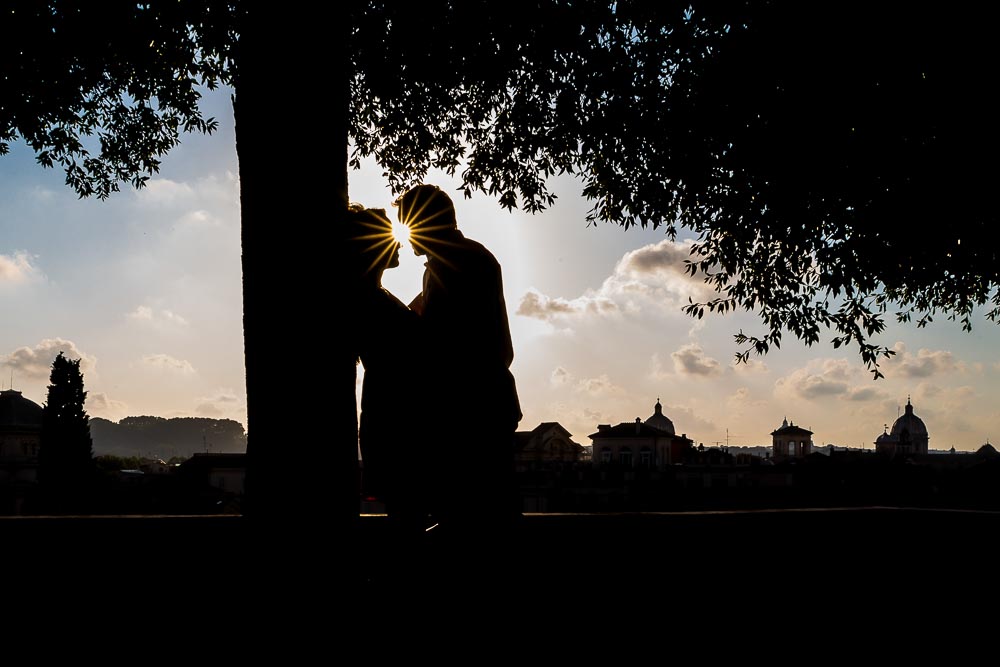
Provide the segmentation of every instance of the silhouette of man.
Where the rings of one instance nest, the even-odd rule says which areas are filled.
[[[509,528],[520,513],[513,469],[514,433],[521,416],[514,379],[509,369],[513,352],[499,263],[487,249],[458,230],[454,203],[444,191],[433,185],[417,185],[394,201],[400,222],[410,227],[410,242],[416,255],[427,257],[422,291],[409,306],[422,317],[424,339],[419,353],[427,380],[428,444],[432,461],[432,512],[445,530],[479,533]]]

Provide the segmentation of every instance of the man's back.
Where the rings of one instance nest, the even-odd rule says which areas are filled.
[[[506,370],[512,362],[513,352],[505,303],[500,265],[495,258],[485,247],[455,231],[453,242],[437,256],[428,259],[424,283],[424,321],[433,347],[439,352],[439,360],[450,367],[475,369],[480,372]],[[487,378],[479,380],[469,378],[471,383],[486,382]]]

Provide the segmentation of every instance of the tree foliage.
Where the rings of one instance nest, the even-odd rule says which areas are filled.
[[[204,118],[198,106],[201,86],[209,88],[232,80],[232,49],[236,41],[235,5],[227,2],[182,0],[143,3],[123,2],[82,3],[65,0],[8,0],[0,5],[3,18],[3,38],[0,42],[0,156],[8,152],[11,141],[21,140],[34,151],[41,166],[63,168],[67,183],[81,196],[107,197],[124,182],[140,188],[159,167],[161,157],[178,144],[183,131],[213,132],[218,124],[213,118]]]
[[[991,320],[1000,313],[1000,295],[990,232],[995,217],[989,185],[993,172],[981,158],[996,154],[986,86],[992,66],[988,18],[968,5],[947,13],[936,7],[871,6],[867,3],[749,3],[541,2],[512,8],[510,4],[429,2],[415,8],[368,3],[356,18],[352,129],[355,157],[375,156],[395,190],[422,179],[430,166],[461,174],[464,189],[495,195],[505,207],[536,211],[554,203],[546,181],[553,174],[576,173],[593,205],[589,220],[663,228],[672,237],[684,228],[697,238],[689,268],[717,289],[718,298],[686,308],[694,316],[740,309],[759,313],[766,331],[760,336],[737,334],[742,359],[778,346],[785,331],[813,345],[828,328],[834,347],[853,343],[877,377],[877,359],[892,352],[870,340],[884,329],[887,314],[924,325],[940,312],[970,328],[974,309],[988,303]]]
[[[132,416],[116,422],[98,418],[90,420],[95,453],[123,456],[143,456],[167,459],[173,456],[189,457],[196,452],[233,453],[246,452],[247,440],[243,425],[235,420],[197,417],[166,418],[151,416]]]

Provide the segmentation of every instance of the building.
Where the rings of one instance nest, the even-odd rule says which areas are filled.
[[[530,431],[519,431],[515,433],[515,463],[518,469],[556,465],[578,463],[584,459],[586,451],[584,447],[571,439],[571,434],[557,422],[543,422]]]
[[[245,453],[195,453],[192,457],[182,463],[177,470],[185,485],[188,493],[194,494],[199,502],[205,503],[206,499],[218,506],[222,513],[237,512],[245,491],[246,469],[247,457]]]
[[[36,486],[43,414],[42,407],[30,400],[23,397],[19,390],[0,390],[0,514],[20,514],[26,498]]]
[[[891,431],[887,428],[875,441],[876,453],[888,456],[919,456],[928,454],[929,436],[927,429],[923,421],[915,415],[909,396],[904,413],[893,423]]]
[[[771,433],[772,439],[772,459],[776,462],[803,458],[811,454],[813,445],[812,438],[813,432],[790,423],[786,417],[780,427]]]
[[[662,413],[662,404],[657,400],[654,409],[654,414],[644,421],[637,417],[635,422],[623,422],[615,426],[604,424],[598,426],[598,431],[590,435],[592,442],[592,465],[597,466],[619,465],[626,467],[647,467],[658,468],[683,462],[694,443],[685,434],[677,435],[672,421]]]

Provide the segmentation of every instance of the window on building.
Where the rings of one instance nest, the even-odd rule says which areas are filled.
[[[610,463],[612,456],[612,452],[610,447],[604,447],[601,451],[601,459],[602,463]]]
[[[631,449],[625,448],[620,451],[619,456],[619,462],[624,466],[631,466],[633,463],[633,455]]]
[[[651,451],[647,448],[643,448],[640,452],[640,461],[641,465],[646,466],[650,466],[652,463],[652,455]]]

